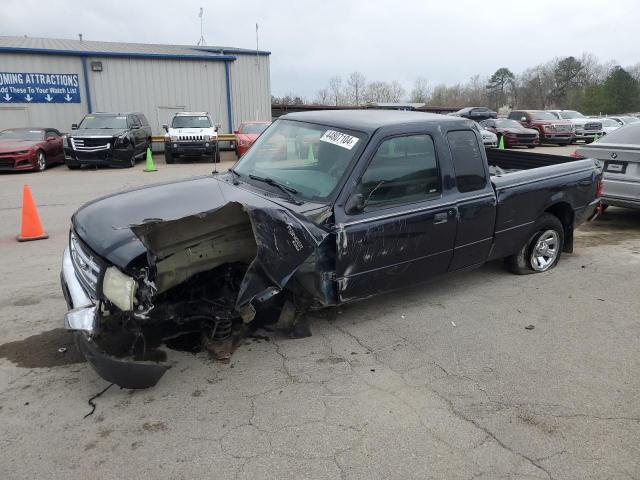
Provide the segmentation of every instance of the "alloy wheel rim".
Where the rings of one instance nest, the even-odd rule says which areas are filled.
[[[559,244],[560,242],[558,233],[554,230],[549,229],[543,232],[538,238],[533,248],[530,258],[531,267],[536,271],[544,271],[548,269],[553,265],[559,254]]]
[[[38,155],[37,162],[38,168],[40,171],[44,170],[46,166],[44,154],[43,156],[42,152],[39,152]]]

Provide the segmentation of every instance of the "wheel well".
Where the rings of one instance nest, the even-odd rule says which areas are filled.
[[[549,207],[544,211],[557,217],[563,225],[564,233],[564,240],[563,251],[569,253],[573,252],[574,210],[567,202],[560,202]]]

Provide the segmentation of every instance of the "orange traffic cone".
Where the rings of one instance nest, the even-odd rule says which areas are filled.
[[[49,237],[44,231],[34,202],[29,188],[27,184],[24,184],[23,189],[22,222],[20,235],[17,236],[17,240],[21,242],[34,240],[45,239]]]

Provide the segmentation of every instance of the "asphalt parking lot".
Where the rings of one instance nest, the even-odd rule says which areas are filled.
[[[85,201],[122,189],[212,172],[212,163],[167,164],[156,155],[157,173],[143,173],[141,162],[135,168],[70,171],[62,165],[40,174],[0,174],[0,478],[182,478],[465,479],[640,479],[640,321],[640,212],[611,208],[601,218],[577,231],[575,254],[564,255],[557,269],[540,275],[512,276],[498,263],[313,316],[311,338],[293,340],[271,332],[245,340],[227,364],[211,361],[206,354],[167,350],[172,367],[155,388],[137,392],[113,387],[96,399],[93,415],[88,400],[107,386],[75,351],[69,334],[61,328],[66,306],[59,287],[59,267],[72,213]],[[18,244],[22,183],[29,183],[49,240]],[[232,165],[232,153],[224,152],[220,170]],[[574,148],[543,147],[548,153],[568,153]]]

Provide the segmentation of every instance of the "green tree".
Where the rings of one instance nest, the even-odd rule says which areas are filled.
[[[605,103],[605,96],[603,92],[603,87],[600,85],[593,85],[585,88],[585,91],[580,106],[581,113],[596,115],[603,113],[608,113]]]
[[[491,76],[486,86],[491,106],[497,109],[498,108],[509,103],[509,98],[513,92],[515,84],[515,76],[507,67],[501,67]]]
[[[639,82],[635,79],[622,67],[618,66],[613,69],[603,84],[602,89],[607,113],[622,113],[631,112],[637,110],[640,104],[639,97],[640,91]]]
[[[571,107],[574,99],[580,97],[582,88],[584,81],[583,75],[584,67],[581,61],[572,56],[570,56],[558,61],[553,71],[555,84],[550,94],[550,99],[556,106],[564,108]]]

